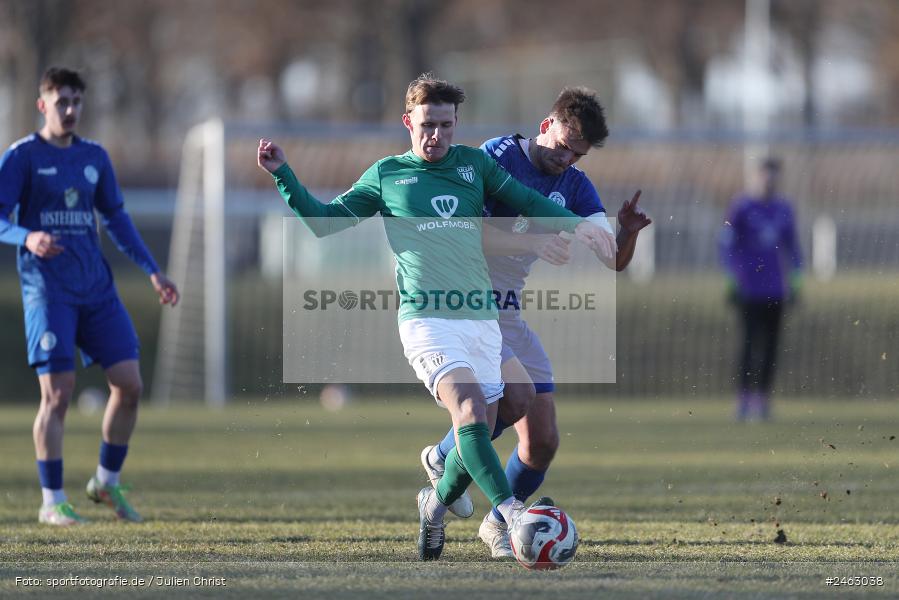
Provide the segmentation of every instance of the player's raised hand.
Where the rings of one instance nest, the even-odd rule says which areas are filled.
[[[618,221],[622,229],[629,233],[635,233],[648,226],[652,222],[642,210],[638,208],[637,204],[641,195],[641,190],[637,190],[632,199],[623,203],[618,212]]]
[[[612,233],[596,224],[588,221],[583,221],[576,226],[575,235],[577,239],[591,248],[600,260],[607,264],[614,264],[617,253],[617,244],[615,238]]]
[[[64,247],[56,243],[60,238],[44,231],[32,231],[26,236],[25,245],[28,250],[40,258],[52,258],[63,252]]]
[[[286,161],[286,156],[282,149],[271,141],[265,138],[260,139],[257,154],[257,164],[267,172],[272,173],[282,166]]]
[[[176,285],[161,272],[157,272],[150,276],[151,282],[155,290],[159,294],[160,300],[160,304],[169,304],[173,307],[178,303],[180,296]]]
[[[557,234],[538,234],[533,236],[532,250],[539,258],[554,265],[562,265],[567,264],[570,260],[569,241]]]

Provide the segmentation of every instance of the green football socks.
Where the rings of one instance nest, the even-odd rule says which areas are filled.
[[[492,445],[486,423],[476,423],[458,427],[458,448],[454,448],[447,457],[445,472],[437,487],[437,497],[442,504],[448,505],[458,499],[473,480],[495,507],[513,495],[509,484],[497,454]],[[461,449],[461,458],[458,450]]]

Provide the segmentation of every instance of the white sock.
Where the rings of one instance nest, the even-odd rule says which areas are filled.
[[[96,476],[99,482],[103,486],[114,486],[119,484],[119,472],[109,470],[100,465],[97,466]]]
[[[63,503],[67,501],[67,497],[65,493],[62,489],[55,490],[47,488],[41,488],[42,492],[43,504],[45,507]]]
[[[440,455],[438,451],[438,446],[434,445],[431,449],[428,455],[428,461],[432,466],[443,465],[445,461]]]
[[[494,524],[505,526],[507,525],[504,521],[500,521],[496,516],[492,510],[487,514],[486,519],[489,521]]]
[[[437,497],[436,491],[432,491],[427,500],[425,506],[425,513],[428,520],[434,522],[434,521],[439,522],[443,520],[448,508],[446,505],[441,504]]]
[[[502,515],[507,524],[511,525],[515,516],[525,508],[523,503],[515,498],[514,496],[510,496],[499,505],[496,508]]]

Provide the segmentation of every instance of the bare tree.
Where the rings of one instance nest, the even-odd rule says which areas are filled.
[[[11,77],[14,93],[12,116],[13,123],[20,124],[26,131],[35,121],[35,101],[39,79],[42,72],[51,62],[60,59],[61,50],[66,44],[68,32],[68,24],[72,9],[71,3],[64,0],[33,0],[26,2],[17,2],[13,0],[6,5],[9,18],[6,33],[13,36],[14,42],[8,49],[8,63],[11,67]]]
[[[802,105],[802,118],[804,126],[810,129],[815,127],[817,117],[814,72],[814,65],[817,54],[817,43],[821,22],[821,0],[791,0],[787,2],[776,2],[772,4],[772,20],[780,24],[796,43],[800,60],[804,87],[804,93]]]

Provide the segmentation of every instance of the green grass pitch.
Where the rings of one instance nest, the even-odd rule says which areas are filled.
[[[64,531],[37,524],[39,501],[31,439],[32,408],[0,408],[0,596],[108,595],[125,591],[69,585],[50,590],[48,580],[67,577],[144,578],[148,585],[127,590],[129,598],[170,593],[187,597],[418,598],[576,598],[617,597],[640,598],[817,598],[847,593],[846,586],[827,586],[827,577],[880,577],[883,585],[853,586],[852,592],[869,598],[899,596],[899,415],[894,402],[845,402],[777,401],[775,423],[733,424],[730,400],[619,401],[604,397],[576,399],[560,396],[559,413],[562,447],[542,491],[554,497],[576,522],[582,540],[574,565],[554,573],[530,573],[513,563],[492,561],[475,533],[487,503],[473,487],[477,515],[467,521],[451,518],[444,556],[437,564],[416,561],[417,512],[413,498],[425,480],[418,461],[419,450],[445,432],[449,417],[423,394],[417,398],[358,400],[339,412],[327,412],[311,399],[242,402],[217,413],[200,407],[144,408],[126,465],[125,481],[133,484],[132,500],[148,521],[139,525],[119,524],[84,497],[83,486],[96,465],[100,415],[68,414],[65,448],[67,493],[91,524]],[[501,458],[507,457],[515,437],[507,433],[498,443]],[[226,586],[203,585],[193,577],[224,578]],[[26,587],[15,577],[33,577],[44,586]],[[786,543],[774,543],[780,529]]]

